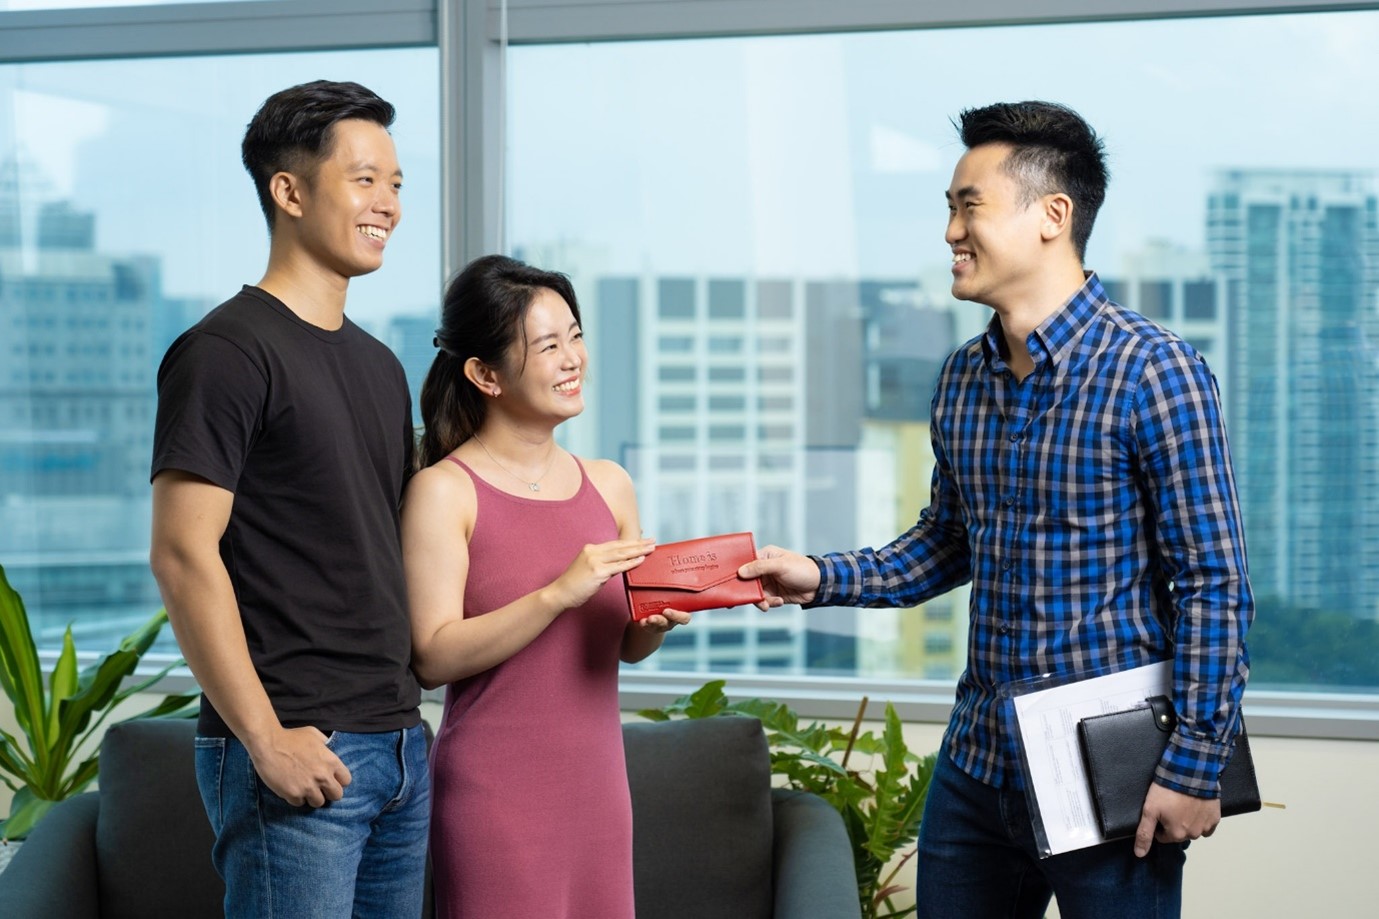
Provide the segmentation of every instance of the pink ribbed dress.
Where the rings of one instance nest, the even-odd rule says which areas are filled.
[[[564,612],[528,646],[492,669],[450,685],[432,754],[433,801],[431,843],[438,917],[445,919],[633,919],[632,822],[617,693],[619,650],[629,613],[621,578],[611,578],[585,606]],[[469,547],[470,565],[464,600],[465,617],[480,616],[554,581],[586,545],[619,538],[614,516],[581,467],[582,485],[570,500],[538,500],[503,493],[455,460],[472,477],[477,495],[477,515]]]

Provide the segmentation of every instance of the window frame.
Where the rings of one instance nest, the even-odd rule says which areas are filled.
[[[399,0],[382,9],[371,0],[227,0],[223,2],[35,11],[0,11],[0,65],[119,58],[429,46],[439,48],[441,82],[441,162],[455,164],[442,173],[442,280],[479,253],[504,249],[502,209],[504,56],[506,45],[755,36],[1379,10],[1377,2],[1215,0],[1204,5],[1188,0],[1128,0],[1109,12],[1098,0],[1049,0],[1032,9],[1020,0],[972,0],[959,9],[935,0],[699,0]],[[947,681],[729,674],[732,696],[761,696],[781,700],[808,717],[850,719],[862,694],[892,702],[906,721],[944,723],[952,706],[953,690]],[[1379,740],[1379,693],[1311,693],[1250,689],[1246,699],[1252,734],[1282,737]],[[621,707],[631,710],[661,704],[717,676],[709,673],[627,672],[621,678]],[[192,685],[186,675],[168,678],[169,691]],[[45,667],[55,661],[54,653],[43,653]]]

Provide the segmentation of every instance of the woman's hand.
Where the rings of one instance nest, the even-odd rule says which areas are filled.
[[[611,577],[637,567],[655,547],[655,541],[648,539],[633,539],[586,545],[562,575],[548,587],[554,601],[561,611],[576,608],[587,602]]]
[[[692,617],[692,613],[666,608],[662,613],[649,616],[636,622],[637,627],[647,632],[656,633],[666,633],[678,625],[688,625]]]

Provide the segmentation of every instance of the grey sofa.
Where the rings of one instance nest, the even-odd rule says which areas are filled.
[[[860,915],[851,850],[840,816],[816,796],[770,788],[769,755],[759,722],[746,718],[725,718],[625,725],[624,734],[634,812],[634,872],[638,919],[851,919]],[[213,838],[196,789],[192,760],[192,721],[142,721],[113,726],[103,740],[100,790],[75,797],[54,808],[28,838],[0,879],[0,910],[7,919],[190,919],[221,916],[223,886],[208,860]]]

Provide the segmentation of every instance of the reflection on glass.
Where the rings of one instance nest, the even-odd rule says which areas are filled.
[[[406,176],[405,217],[383,270],[352,285],[349,306],[352,318],[395,348],[416,386],[429,359],[439,293],[438,139],[435,50],[410,50],[32,65],[0,67],[0,466],[0,563],[26,600],[38,642],[53,648],[70,621],[80,650],[105,651],[161,603],[147,565],[150,514],[148,477],[158,361],[173,338],[213,306],[261,276],[267,255],[267,234],[251,182],[238,161],[242,129],[264,98],[283,86],[318,78],[361,80],[395,104],[399,113],[394,132]],[[167,630],[160,648],[175,650]]]
[[[928,404],[942,358],[981,329],[990,312],[950,298],[943,193],[961,149],[948,120],[964,108],[1006,99],[1047,98],[1073,105],[1108,138],[1113,181],[1087,256],[1115,299],[1176,331],[1203,351],[1219,379],[1233,444],[1259,611],[1251,637],[1255,686],[1379,690],[1379,234],[1373,165],[1379,158],[1379,121],[1355,116],[1361,92],[1379,79],[1379,12],[1356,12],[1218,19],[513,48],[510,52],[507,224],[517,253],[571,274],[583,296],[595,377],[576,439],[584,450],[622,460],[637,478],[647,532],[664,541],[746,526],[766,541],[812,552],[883,544],[912,523],[929,498]],[[912,611],[717,611],[698,616],[690,639],[643,665],[662,669],[776,671],[954,679],[965,658],[966,599],[962,590]],[[1030,66],[1050,46],[1116,54],[1113,71]],[[735,468],[717,459],[734,451],[745,460]],[[721,644],[718,630],[747,639]]]
[[[128,6],[161,5],[175,3],[202,3],[227,2],[227,0],[0,0],[0,11],[79,9]]]

